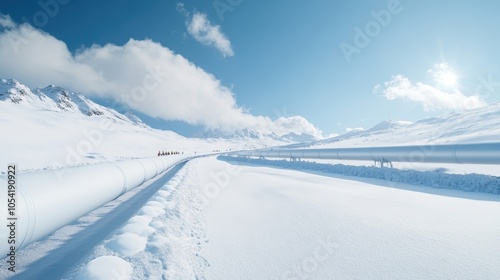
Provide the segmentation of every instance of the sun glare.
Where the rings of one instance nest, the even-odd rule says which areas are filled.
[[[428,73],[432,75],[434,79],[437,84],[443,87],[453,88],[457,86],[459,82],[458,80],[458,76],[454,73],[453,69],[445,63],[436,63],[433,69],[428,70]]]
[[[449,71],[443,71],[438,79],[438,82],[444,86],[451,87],[455,86],[457,83],[457,78],[455,74],[453,72]]]

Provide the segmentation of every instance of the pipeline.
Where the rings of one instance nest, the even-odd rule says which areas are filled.
[[[313,159],[346,160],[373,161],[382,163],[401,162],[443,163],[466,164],[500,164],[500,143],[480,143],[478,144],[459,144],[410,146],[382,147],[344,148],[318,149],[287,149],[283,148],[241,151],[232,153],[234,155],[269,158]]]
[[[15,245],[16,251],[50,234],[60,228],[101,206],[115,199],[145,182],[159,175],[177,164],[192,158],[187,156],[170,156],[130,160],[76,167],[70,167],[54,170],[39,171],[17,175],[16,190],[16,212]],[[10,251],[10,245],[5,247],[7,238],[2,238],[4,243],[0,248],[0,259],[5,257]],[[0,185],[7,186],[7,179],[0,176]],[[7,213],[7,207],[2,207],[1,211],[6,212],[0,217],[4,217]],[[0,233],[8,229],[4,224]],[[4,201],[0,205],[6,205]],[[0,197],[5,197],[4,193]]]

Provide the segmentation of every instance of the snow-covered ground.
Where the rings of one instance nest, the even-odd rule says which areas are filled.
[[[208,139],[186,138],[171,131],[160,130],[138,125],[105,115],[86,116],[79,113],[44,110],[30,106],[5,102],[0,102],[0,125],[3,135],[0,139],[0,166],[6,166],[10,163],[17,163],[20,170],[27,171],[120,160],[125,159],[157,156],[158,151],[177,151],[189,154],[210,152],[214,150],[261,148],[267,145],[274,145],[284,143],[276,141],[263,142],[257,139]]]
[[[500,220],[492,213],[500,213],[500,197],[495,195],[465,193],[452,190],[439,190],[396,183],[388,184],[386,180],[365,179],[321,173],[317,174],[258,166],[236,162],[224,162],[212,158],[198,161],[199,173],[204,192],[212,198],[205,212],[208,236],[207,257],[211,265],[207,271],[208,278],[213,279],[499,279],[500,275]],[[220,186],[220,192],[212,190],[213,182]]]
[[[208,263],[201,254],[202,247],[206,242],[206,235],[201,212],[201,202],[196,193],[196,175],[192,176],[191,163],[188,163],[145,204],[134,216],[129,219],[123,227],[111,235],[92,251],[83,264],[68,275],[68,279],[100,279],[111,279],[111,272],[122,273],[121,279],[196,279],[203,274]],[[116,264],[107,265],[110,257],[118,260]]]
[[[151,182],[94,211],[20,252],[18,256],[20,273],[12,279],[29,279],[43,274],[53,279],[340,279],[499,279],[500,275],[500,221],[494,213],[500,213],[500,195],[467,192],[396,183],[389,181],[304,170],[289,170],[284,162],[273,167],[223,157],[197,158],[173,169],[156,182]],[[1,263],[0,278],[7,277],[6,263]]]

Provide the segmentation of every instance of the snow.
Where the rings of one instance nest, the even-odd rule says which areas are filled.
[[[413,185],[377,179],[356,177],[321,172],[322,167],[310,171],[303,166],[319,164],[297,162],[303,165],[301,170],[290,170],[290,162],[241,159],[220,156],[195,159],[171,171],[172,175],[133,190],[122,197],[88,214],[45,239],[35,243],[18,253],[20,274],[17,279],[26,279],[34,275],[46,275],[55,279],[108,279],[121,273],[120,279],[250,279],[475,279],[498,279],[500,275],[498,264],[500,260],[500,221],[492,213],[500,212],[500,196],[486,193],[475,193]],[[1,264],[0,277],[6,276],[5,264]],[[80,244],[85,244],[89,247],[81,252]]]
[[[110,256],[104,256],[95,259],[90,262],[78,277],[77,280],[125,280],[132,279],[132,268],[131,264],[122,259],[118,257]]]
[[[265,167],[241,162],[222,162],[211,158],[198,162],[201,187],[215,181],[213,173],[227,182],[217,195],[211,199],[204,213],[210,242],[206,244],[206,255],[211,264],[207,271],[207,279],[446,279],[500,279],[500,245],[500,220],[493,214],[500,212],[500,197],[492,194],[466,193],[454,190],[438,189],[377,180]],[[233,163],[238,169],[237,175],[231,177],[227,171]]]
[[[214,150],[230,150],[253,148],[284,143],[273,140],[269,142],[254,139],[214,139],[210,140],[186,138],[170,131],[157,130],[103,115],[91,116],[85,116],[80,113],[51,111],[0,101],[0,126],[6,136],[0,138],[0,165],[5,166],[10,163],[17,163],[23,172],[37,170],[121,160],[126,159],[156,156],[159,150],[183,152],[189,154],[210,152]]]
[[[108,248],[117,252],[121,255],[127,256],[131,256],[136,254],[144,250],[146,246],[147,241],[147,237],[140,236],[134,233],[126,232],[115,237],[107,243]]]
[[[273,132],[268,134],[264,134],[257,131],[253,129],[245,128],[245,129],[233,131],[234,132],[226,132],[218,130],[213,129],[194,133],[193,137],[205,139],[215,138],[236,139],[234,138],[247,139],[259,139],[263,141],[268,140],[273,140],[282,141],[283,143],[312,142],[316,141],[323,138],[316,135],[305,133],[298,134],[293,132],[288,133],[280,136]]]
[[[146,125],[136,116],[130,113],[124,115],[119,113],[115,109],[102,106],[90,100],[82,94],[52,85],[44,88],[30,89],[15,79],[1,79],[0,84],[0,126],[5,136],[0,138],[0,165],[5,166],[10,163],[18,163],[21,171],[26,172],[37,170],[129,159],[156,156],[159,151],[179,151],[187,154],[204,153],[216,150],[237,150],[279,145],[289,143],[270,138],[260,139],[249,137],[243,137],[232,139],[204,139],[186,138],[171,131],[154,129]]]
[[[131,278],[136,279],[194,279],[203,275],[207,263],[201,252],[201,245],[206,242],[203,222],[199,213],[201,204],[195,194],[196,178],[189,170],[192,163],[187,163],[169,182],[165,184],[127,221],[123,227],[113,232],[110,237],[102,241],[99,245],[95,247],[85,261],[87,266],[104,257],[118,257],[132,264]],[[85,269],[78,268],[67,273],[67,279],[71,279],[76,275],[85,274]]]

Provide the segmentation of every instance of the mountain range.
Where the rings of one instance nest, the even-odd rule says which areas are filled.
[[[126,122],[140,127],[149,128],[140,118],[131,112],[119,113],[113,108],[103,106],[93,101],[82,93],[71,91],[55,85],[50,85],[46,87],[31,89],[25,85],[14,79],[1,79],[0,86],[0,101],[9,101],[13,103],[43,110],[54,111],[62,111],[78,113],[87,116],[105,116],[119,122]],[[194,138],[209,139],[215,138],[230,139],[238,139],[271,140],[282,141],[286,143],[307,142],[311,142],[319,140],[315,136],[303,133],[302,134],[290,133],[280,136],[274,133],[264,134],[256,130],[247,128],[230,132],[214,129],[196,132],[193,136]]]
[[[259,132],[253,129],[248,128],[244,128],[244,129],[231,132],[227,132],[215,129],[206,130],[197,132],[193,134],[193,138],[198,138],[207,139],[211,138],[234,139],[242,139],[246,138],[255,139],[269,139],[281,141],[291,143],[309,143],[314,142],[319,139],[314,136],[306,133],[298,134],[293,132],[280,136],[275,133],[265,134]]]
[[[491,142],[500,140],[500,102],[482,107],[449,113],[441,116],[428,118],[415,122],[386,120],[368,129],[358,129],[330,138],[321,140],[312,135],[291,133],[280,136],[274,133],[264,134],[253,129],[247,128],[230,132],[213,129],[198,132],[192,135],[193,138],[204,139],[236,139],[240,141],[247,139],[254,142],[261,140],[265,142],[274,141],[292,145],[296,147],[320,147],[383,146],[415,144]],[[52,85],[42,88],[31,89],[25,85],[14,79],[1,79],[0,86],[0,101],[9,102],[37,109],[56,112],[71,112],[88,117],[97,116],[103,116],[111,119],[115,122],[123,123],[147,129],[152,129],[138,117],[131,112],[120,113],[113,108],[100,105],[83,94]]]
[[[441,116],[423,119],[415,122],[386,120],[368,129],[353,130],[342,135],[308,144],[303,144],[300,146],[322,148],[334,147],[371,146],[386,146],[435,144],[496,142],[500,141],[500,102],[472,109],[448,113]]]
[[[105,116],[119,122],[124,122],[146,128],[148,127],[142,120],[130,112],[122,114],[111,108],[100,105],[91,100],[84,95],[80,93],[68,90],[58,86],[52,85],[42,88],[36,88],[32,90],[25,85],[14,79],[1,79],[0,86],[0,101],[9,101],[13,103],[43,110],[60,112],[64,111],[69,112],[79,113],[86,116]]]

